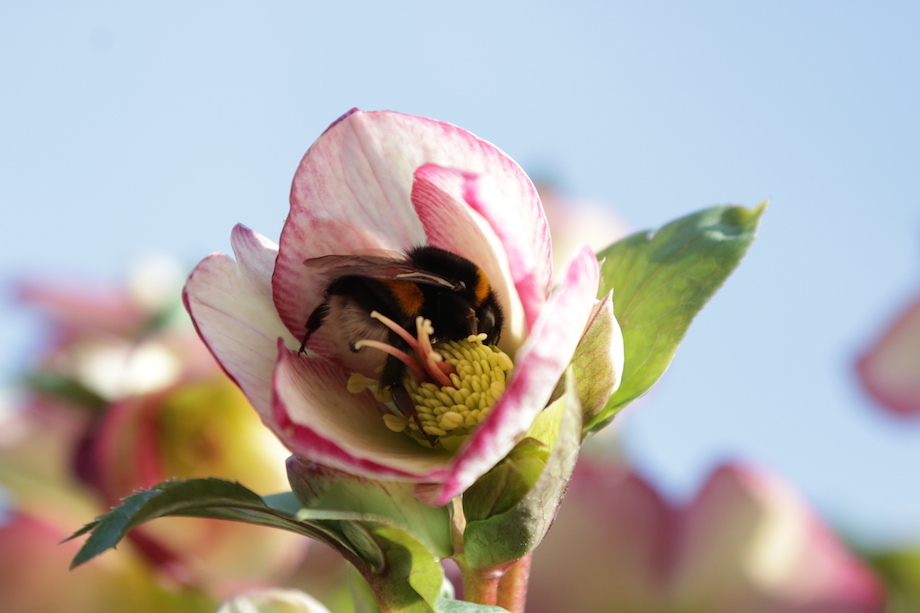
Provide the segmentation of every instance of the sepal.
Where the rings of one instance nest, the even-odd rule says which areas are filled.
[[[413,493],[414,484],[394,481],[377,481],[336,470],[292,455],[287,462],[289,482],[300,503],[307,509],[320,509],[332,511],[345,511],[370,514],[376,518],[385,517],[397,526],[412,534],[438,557],[443,558],[451,555],[450,532],[450,515],[447,507],[432,507],[418,500]]]
[[[476,571],[502,570],[537,547],[551,525],[576,461],[581,440],[582,424],[582,409],[574,375],[570,368],[566,374],[565,393],[539,415],[527,435],[507,457],[469,489],[463,496],[464,515],[467,521],[463,536],[465,566]]]

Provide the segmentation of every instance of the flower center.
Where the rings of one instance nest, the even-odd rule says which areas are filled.
[[[402,383],[414,409],[414,414],[407,415],[406,407],[396,408],[390,398],[386,398],[374,381],[360,375],[353,375],[348,388],[354,392],[359,392],[371,385],[375,385],[375,395],[394,411],[383,416],[384,423],[392,431],[405,433],[426,447],[440,446],[454,452],[477,425],[484,421],[504,391],[506,381],[513,366],[511,358],[497,347],[483,344],[487,336],[483,333],[458,340],[442,342],[432,347],[430,340],[433,329],[429,320],[419,317],[417,323],[418,337],[414,338],[399,325],[374,312],[373,316],[395,331],[411,345],[414,356],[384,343],[361,341],[355,345],[375,347],[405,362],[408,367]]]

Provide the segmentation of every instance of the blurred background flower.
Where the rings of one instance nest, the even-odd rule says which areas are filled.
[[[245,399],[219,369],[200,342],[179,304],[181,274],[154,281],[163,271],[161,262],[141,265],[124,285],[90,288],[29,281],[20,286],[19,300],[46,317],[50,340],[33,370],[27,373],[19,403],[6,409],[0,431],[0,480],[11,514],[1,530],[0,565],[11,570],[0,578],[0,603],[14,611],[83,610],[165,610],[200,610],[244,589],[278,583],[294,571],[306,543],[301,537],[230,522],[172,518],[153,522],[131,533],[126,546],[89,564],[87,572],[65,573],[76,544],[54,545],[134,491],[172,478],[217,477],[236,480],[264,495],[287,489],[284,449],[261,424]]]
[[[895,414],[905,417],[914,417],[920,414],[920,298],[913,301],[884,328],[880,335],[860,356],[857,363],[857,372],[866,391],[883,407]]]
[[[728,464],[715,470],[695,498],[687,504],[670,503],[645,480],[625,465],[585,460],[577,468],[554,526],[534,556],[527,612],[538,613],[569,610],[592,613],[880,613],[884,610],[883,586],[868,566],[851,553],[787,485],[762,471]]]

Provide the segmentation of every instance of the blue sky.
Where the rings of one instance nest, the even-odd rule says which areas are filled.
[[[637,228],[654,227],[710,204],[771,202],[759,238],[740,268],[695,322],[661,385],[623,421],[624,445],[640,468],[675,496],[689,493],[717,461],[738,457],[782,473],[830,518],[865,538],[920,537],[920,426],[879,415],[852,377],[854,356],[920,288],[920,210],[916,186],[920,161],[920,5],[909,2],[693,2],[465,2],[354,2],[349,5],[310,2],[76,3],[8,0],[0,7],[0,191],[7,234],[0,243],[0,283],[35,274],[75,280],[114,279],[145,254],[164,251],[191,266],[210,251],[229,249],[229,230],[238,221],[276,239],[285,217],[290,180],[302,154],[329,123],[351,107],[398,110],[453,122],[494,143],[535,173],[552,175],[571,196],[603,201]],[[0,306],[0,373],[10,381],[39,344],[37,322],[6,299]]]

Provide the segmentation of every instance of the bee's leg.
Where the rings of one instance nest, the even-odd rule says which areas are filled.
[[[437,438],[432,436],[425,431],[409,394],[403,385],[397,384],[390,388],[391,393],[394,403],[401,413],[408,419],[413,419],[419,431],[426,439],[432,447],[436,446],[438,441]]]
[[[393,389],[398,387],[402,387],[402,381],[406,371],[406,365],[396,357],[388,356],[384,363],[383,369],[380,375],[379,381],[382,387],[387,387]]]
[[[401,413],[408,419],[413,417],[417,413],[411,398],[405,387],[400,384],[397,384],[390,388],[390,390],[394,403]]]
[[[324,318],[328,315],[330,308],[327,300],[317,307],[310,315],[305,325],[306,329],[307,330],[298,353],[305,353],[306,345],[311,335],[321,326]]]

